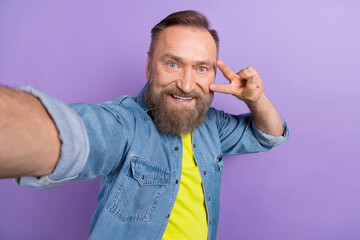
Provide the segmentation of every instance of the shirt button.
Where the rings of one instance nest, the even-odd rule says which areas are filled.
[[[168,214],[167,217],[168,219],[170,216],[170,214]]]
[[[175,183],[178,184],[178,179],[176,179]]]
[[[211,225],[211,221],[210,220],[209,225]]]
[[[178,151],[179,149],[179,147],[177,145],[175,148],[175,151]]]
[[[196,148],[196,146],[197,145],[193,144],[193,148]]]
[[[205,171],[202,173],[205,175],[208,173]]]
[[[208,197],[208,201],[210,201],[210,197]]]

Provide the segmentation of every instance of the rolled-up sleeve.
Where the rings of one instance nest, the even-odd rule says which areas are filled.
[[[22,187],[44,188],[48,188],[56,186],[64,182],[77,178],[85,165],[89,154],[89,143],[86,129],[82,120],[74,110],[66,104],[30,86],[18,88],[27,92],[38,98],[42,103],[55,123],[59,133],[59,137],[61,141],[61,150],[60,157],[55,169],[51,174],[37,178],[35,177],[22,177],[15,180],[18,185]]]
[[[273,136],[265,133],[256,127],[253,122],[252,115],[249,113],[238,115],[227,114],[222,111],[211,109],[215,114],[217,121],[217,125],[219,133],[219,137],[222,151],[224,156],[231,155],[245,154],[248,153],[265,152],[270,150],[274,147],[278,146],[284,142],[288,140],[289,131],[286,123],[283,121],[284,130],[284,134],[281,136]]]
[[[284,126],[284,132],[282,136],[275,136],[267,134],[262,131],[256,127],[256,126],[253,121],[252,123],[252,127],[254,131],[254,133],[257,139],[261,145],[272,148],[276,147],[288,140],[289,131],[286,123],[282,118],[283,128]]]

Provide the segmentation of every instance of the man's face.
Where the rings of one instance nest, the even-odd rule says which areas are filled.
[[[186,26],[171,26],[162,31],[158,37],[155,49],[151,59],[148,55],[147,68],[147,78],[149,81],[149,86],[145,95],[145,101],[152,113],[154,121],[158,129],[168,134],[177,135],[184,133],[191,132],[199,126],[204,120],[205,114],[211,103],[214,94],[209,89],[209,85],[214,82],[215,74],[215,66],[217,53],[215,43],[210,33],[204,29]]]

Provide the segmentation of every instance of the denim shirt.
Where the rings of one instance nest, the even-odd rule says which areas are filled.
[[[101,176],[101,185],[98,197],[98,206],[93,216],[90,228],[90,239],[161,239],[167,225],[178,191],[181,179],[182,159],[182,137],[166,135],[158,131],[147,112],[148,110],[143,99],[145,87],[137,97],[123,96],[111,102],[96,105],[87,103],[77,103],[67,105],[31,87],[26,87],[22,89],[38,97],[46,108],[56,124],[62,142],[60,159],[53,173],[39,178],[25,177],[16,180],[19,185],[24,187],[47,188],[53,187],[70,180],[86,180]],[[287,140],[288,130],[284,121],[285,132],[283,136],[277,137],[266,134],[254,126],[250,113],[236,116],[211,108],[207,111],[206,122],[193,132],[193,153],[201,175],[207,213],[208,231],[208,239],[216,239],[219,216],[221,182],[223,166],[223,156],[257,152],[269,150]]]

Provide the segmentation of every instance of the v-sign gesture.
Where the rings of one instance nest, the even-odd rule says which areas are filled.
[[[223,74],[229,81],[229,84],[210,84],[210,90],[217,92],[233,95],[247,104],[252,114],[253,121],[258,128],[264,132],[276,136],[281,136],[284,132],[284,127],[279,114],[273,105],[264,93],[264,87],[261,79],[257,71],[252,67],[248,67],[235,74],[222,60],[217,60],[216,64]]]
[[[257,71],[252,67],[248,67],[242,70],[235,74],[222,60],[217,60],[216,64],[223,74],[229,81],[229,84],[210,84],[210,90],[217,92],[234,95],[234,96],[243,101],[249,105],[255,104],[259,101],[263,94],[264,87],[261,79]]]

